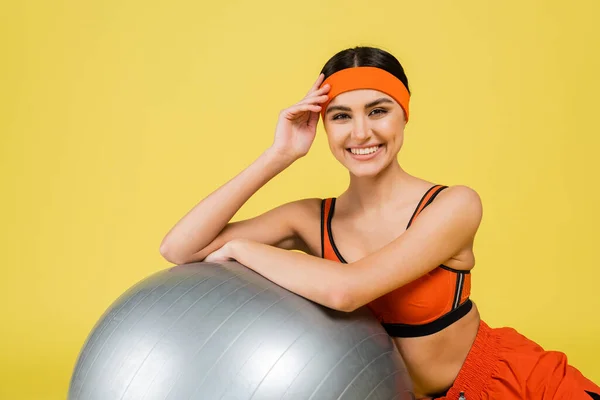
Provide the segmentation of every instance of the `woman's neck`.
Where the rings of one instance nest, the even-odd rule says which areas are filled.
[[[397,200],[404,190],[405,182],[409,181],[411,177],[408,173],[403,170],[396,160],[376,176],[362,177],[358,177],[351,175],[349,187],[343,195],[349,206],[357,211],[361,212],[369,210],[378,210],[389,204],[397,203]]]

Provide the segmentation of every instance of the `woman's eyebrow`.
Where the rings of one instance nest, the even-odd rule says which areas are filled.
[[[378,99],[373,101],[365,105],[364,108],[367,109],[380,104],[385,103],[393,103],[390,99],[386,98],[380,98]],[[325,114],[329,114],[330,112],[338,110],[339,111],[351,111],[350,107],[339,105],[335,105],[333,106],[329,107]]]

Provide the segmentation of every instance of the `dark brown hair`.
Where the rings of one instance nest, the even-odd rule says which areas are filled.
[[[388,52],[384,50],[372,47],[358,46],[357,47],[346,49],[339,52],[329,59],[320,72],[324,74],[324,79],[336,72],[348,68],[365,66],[376,67],[384,70],[392,74],[400,80],[406,87],[410,95],[410,90],[407,77],[401,64],[395,57]]]

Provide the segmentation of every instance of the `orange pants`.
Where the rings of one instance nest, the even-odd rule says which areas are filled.
[[[482,321],[474,343],[453,385],[442,399],[460,400],[499,399],[506,400],[517,399],[578,399],[585,400],[600,399],[600,387],[586,378],[573,366],[568,365],[566,355],[560,352],[548,351],[511,328],[491,328]]]

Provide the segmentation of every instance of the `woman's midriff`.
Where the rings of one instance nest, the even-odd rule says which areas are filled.
[[[397,347],[402,356],[413,383],[416,398],[427,398],[434,394],[446,391],[454,382],[469,352],[477,334],[480,318],[477,308],[473,303],[473,308],[467,315],[444,330],[428,336],[411,338],[394,338]]]

